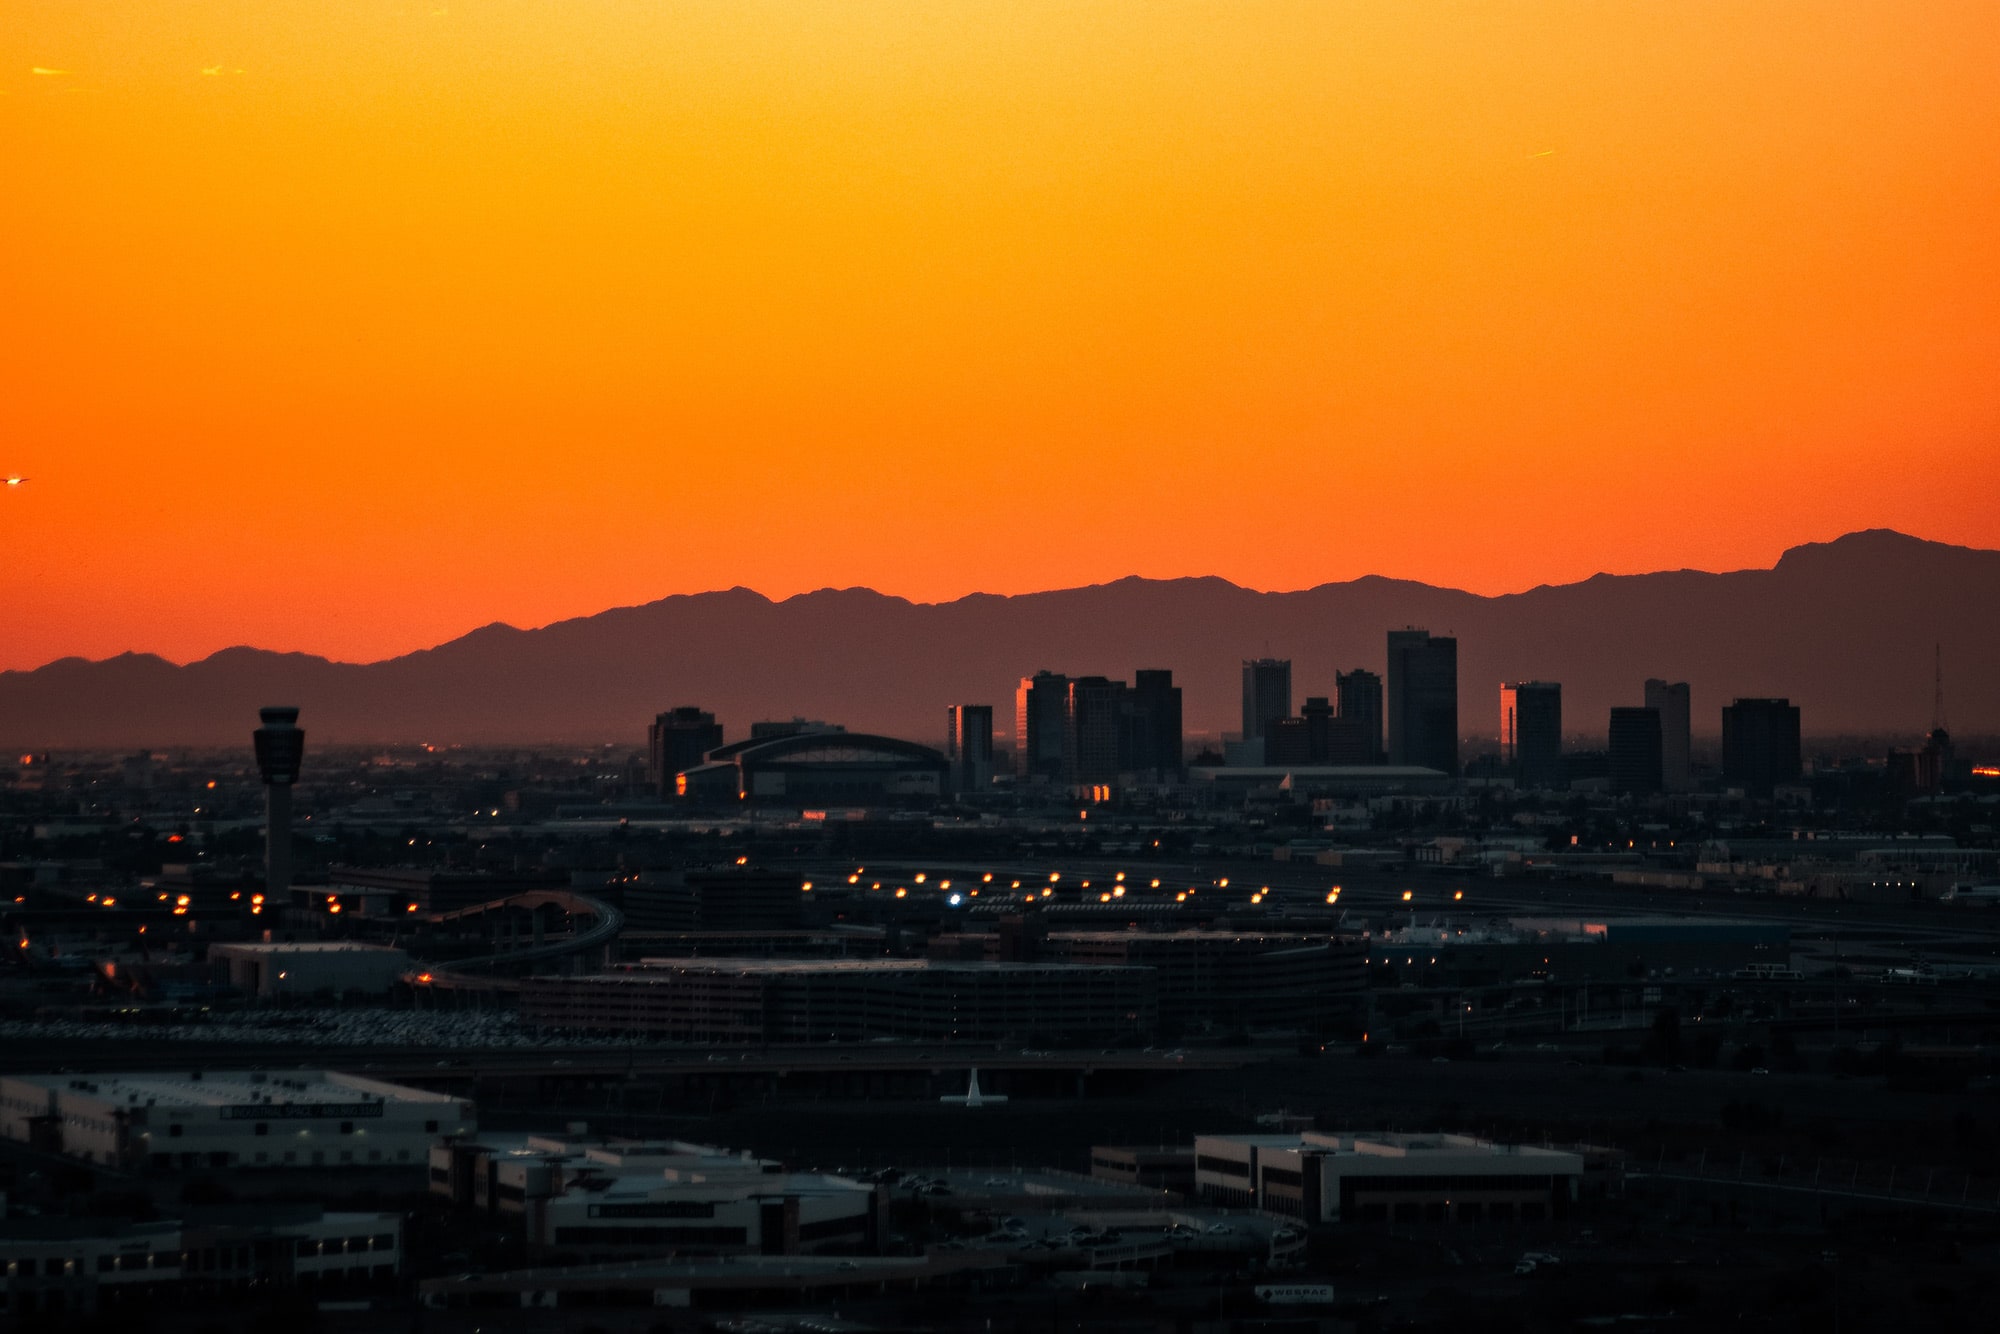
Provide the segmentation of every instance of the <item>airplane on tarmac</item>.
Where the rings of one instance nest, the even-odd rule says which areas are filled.
[[[977,1069],[973,1068],[970,1073],[969,1085],[966,1093],[955,1095],[942,1095],[939,1100],[944,1103],[953,1103],[960,1104],[970,1109],[993,1104],[1005,1103],[1008,1099],[1005,1095],[981,1094]]]

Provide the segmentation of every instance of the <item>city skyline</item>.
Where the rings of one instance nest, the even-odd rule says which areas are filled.
[[[1260,1329],[1983,1328],[2000,1225],[2000,672],[2000,4],[1605,4],[1600,0],[180,0],[168,6],[13,0],[0,27],[0,129],[10,184],[0,262],[0,1052],[0,1332],[706,1334],[725,1328],[1249,1334]]]
[[[1877,531],[1789,552],[1773,569],[1716,575],[1680,572],[1600,579],[1495,599],[1387,580],[1365,580],[1288,594],[1261,594],[1217,580],[1140,581],[923,606],[861,590],[830,590],[778,603],[744,590],[667,599],[531,631],[494,626],[420,653],[367,666],[240,648],[182,667],[139,655],[0,673],[0,736],[24,749],[82,744],[196,744],[229,733],[228,715],[242,696],[296,700],[326,722],[326,735],[361,740],[523,741],[623,737],[634,718],[692,699],[732,719],[822,717],[866,732],[931,740],[938,711],[961,702],[1005,704],[1021,674],[1047,664],[1114,676],[1146,663],[1169,668],[1187,689],[1189,734],[1238,732],[1245,649],[1293,661],[1293,699],[1338,696],[1340,675],[1359,669],[1387,678],[1384,633],[1422,624],[1459,643],[1458,717],[1439,724],[1462,738],[1499,735],[1493,682],[1559,680],[1574,733],[1595,734],[1607,708],[1639,704],[1646,680],[1690,681],[1702,707],[1688,720],[1694,734],[1716,736],[1720,707],[1732,698],[1783,695],[1800,701],[1815,733],[1919,738],[1931,723],[1940,671],[1954,726],[1965,735],[2000,731],[2000,693],[1978,665],[2000,651],[1988,610],[2000,593],[2000,552],[1959,549]],[[1852,629],[1863,622],[1887,652],[1866,651]]]

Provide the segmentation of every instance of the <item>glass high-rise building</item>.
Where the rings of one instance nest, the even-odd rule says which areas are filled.
[[[1270,725],[1292,715],[1291,661],[1272,658],[1264,658],[1242,662],[1242,732],[1245,740],[1264,736]]]
[[[1723,773],[1725,782],[1740,786],[1751,795],[1769,795],[1776,784],[1797,779],[1801,773],[1800,709],[1784,698],[1741,698],[1722,710]]]
[[[1025,780],[1040,779],[1059,783],[1063,778],[1068,705],[1069,679],[1063,674],[1043,671],[1021,679],[1017,687],[1014,767],[1017,776]]]
[[[1385,758],[1383,735],[1384,703],[1383,680],[1378,674],[1362,669],[1336,674],[1336,716],[1341,725],[1334,731],[1339,740],[1330,748],[1330,762],[1348,764],[1381,764]]]
[[[1454,776],[1458,774],[1458,720],[1457,647],[1456,638],[1433,636],[1424,630],[1409,629],[1388,632],[1387,715],[1389,761],[1392,765],[1427,767]]]
[[[1659,711],[1662,739],[1662,775],[1665,790],[1672,792],[1689,791],[1692,786],[1691,759],[1691,697],[1689,684],[1685,682],[1672,683],[1658,679],[1647,679],[1644,688],[1644,705]]]
[[[1608,749],[1609,782],[1613,793],[1649,796],[1663,789],[1663,732],[1660,711],[1650,707],[1615,707],[1610,710]]]
[[[677,775],[701,764],[708,753],[723,744],[724,733],[714,714],[692,706],[681,706],[659,714],[648,729],[648,754],[650,778],[664,799],[677,796]]]
[[[946,754],[950,765],[950,780],[958,793],[974,795],[985,792],[991,787],[993,775],[993,710],[991,705],[959,705],[949,708]]]
[[[1162,783],[1178,780],[1183,764],[1183,711],[1181,687],[1174,685],[1170,669],[1143,669],[1136,672],[1129,700],[1131,715],[1129,768]]]
[[[1128,686],[1098,675],[1070,679],[1067,705],[1063,775],[1070,785],[1093,785],[1115,783],[1123,767],[1129,732]]]
[[[1565,785],[1562,761],[1562,708],[1560,683],[1535,681],[1502,685],[1500,693],[1500,737],[1502,761],[1518,786],[1525,788],[1553,788]]]

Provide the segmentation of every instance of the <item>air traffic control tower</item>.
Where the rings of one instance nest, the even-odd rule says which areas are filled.
[[[253,733],[255,756],[267,796],[267,839],[265,892],[275,905],[285,902],[280,896],[288,892],[291,874],[291,826],[292,786],[299,777],[304,753],[305,733],[297,725],[297,707],[265,707],[259,711],[263,725]]]

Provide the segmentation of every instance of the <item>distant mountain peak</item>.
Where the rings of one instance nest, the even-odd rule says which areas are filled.
[[[1806,543],[1789,548],[1780,557],[1774,568],[1780,570],[1806,562],[1830,558],[1841,559],[1865,558],[1870,559],[1901,558],[1946,552],[1961,553],[1974,552],[1978,549],[1937,542],[1917,537],[1890,528],[1875,528],[1850,532],[1824,542]]]

